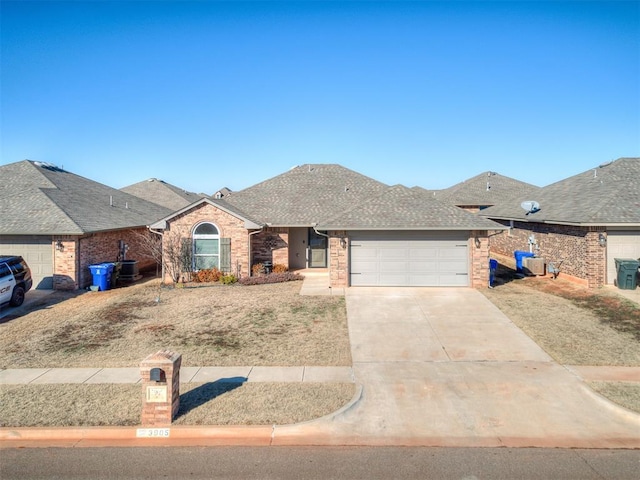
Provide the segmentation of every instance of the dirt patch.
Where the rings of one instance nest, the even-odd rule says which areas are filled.
[[[200,286],[196,288],[164,288],[157,279],[127,287],[107,291],[69,294],[57,293],[50,296],[50,303],[35,304],[21,316],[0,324],[0,348],[5,354],[0,361],[0,368],[95,367],[135,367],[148,355],[162,349],[169,349],[182,353],[184,366],[278,365],[283,366],[305,365],[338,366],[351,364],[344,297],[299,297],[301,281],[254,286],[226,285]]]

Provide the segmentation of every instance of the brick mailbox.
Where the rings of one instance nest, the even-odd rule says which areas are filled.
[[[182,355],[165,349],[149,356],[142,361],[140,368],[141,370],[143,404],[141,418],[141,424],[145,426],[165,426],[170,425],[179,408],[179,373]]]

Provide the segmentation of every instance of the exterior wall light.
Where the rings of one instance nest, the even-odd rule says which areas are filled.
[[[56,240],[55,248],[57,251],[62,252],[64,251],[64,247],[63,243],[59,240],[57,242]]]
[[[603,233],[599,233],[599,237],[598,240],[601,247],[605,247],[607,244],[607,238],[605,234]]]
[[[340,240],[340,245],[343,249],[346,248],[347,244],[347,241],[345,237],[341,237]]]

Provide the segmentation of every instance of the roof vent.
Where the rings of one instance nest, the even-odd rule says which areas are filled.
[[[603,163],[599,165],[599,168],[603,168],[608,166],[612,164],[613,163],[615,162],[612,159],[611,161]]]
[[[48,170],[59,172],[63,172],[64,170],[56,165],[51,163],[44,162],[38,161],[33,161],[34,165]]]

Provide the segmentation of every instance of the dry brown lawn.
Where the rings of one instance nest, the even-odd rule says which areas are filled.
[[[214,382],[205,384],[181,384],[180,408],[173,425],[254,425],[289,424],[314,419],[334,412],[350,401],[355,392],[355,384],[278,383],[218,384]],[[4,385],[0,391],[0,403],[3,407],[0,423],[1,427],[62,426],[139,426],[142,406],[141,385],[119,384],[58,384],[54,385]]]
[[[257,286],[223,285],[210,285],[193,288],[165,288],[155,279],[131,286],[102,292],[69,293],[57,292],[31,307],[24,315],[4,320],[0,327],[0,368],[95,367],[137,367],[142,359],[159,350],[169,349],[183,354],[183,366],[222,366],[245,365],[280,366],[350,366],[351,362],[344,297],[299,297],[300,281]]]
[[[550,277],[529,277],[524,279],[509,281],[492,289],[484,289],[480,291],[560,364],[581,365],[640,366],[640,306],[618,295],[614,291],[606,289],[591,290],[559,278],[554,280]]]
[[[22,314],[0,320],[0,348],[4,354],[0,368],[98,367],[137,367],[146,356],[163,348],[182,353],[184,366],[276,365],[281,366],[351,366],[344,297],[299,297],[301,281],[255,286],[195,285],[191,288],[165,288],[155,279],[128,287],[101,292],[57,292],[30,306]],[[265,383],[221,384],[215,382],[204,384],[181,384],[181,409],[174,423],[192,425],[288,424],[320,417],[337,410],[352,398],[356,387],[352,384],[332,383]],[[0,426],[17,426],[139,425],[141,406],[140,385],[64,385],[3,385],[0,391],[0,403],[3,407]]]

